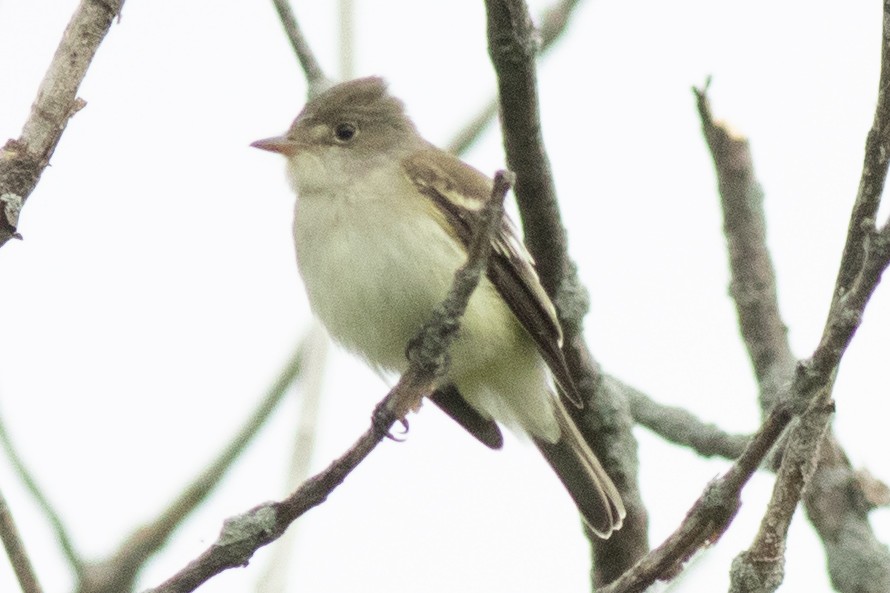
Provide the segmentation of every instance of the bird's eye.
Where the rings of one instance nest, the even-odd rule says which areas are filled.
[[[358,130],[354,124],[347,122],[343,122],[336,125],[334,129],[334,137],[338,143],[348,143],[356,137]]]

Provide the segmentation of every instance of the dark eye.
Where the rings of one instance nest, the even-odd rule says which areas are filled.
[[[343,122],[336,125],[334,129],[334,136],[337,141],[341,143],[346,143],[352,140],[356,136],[358,131],[355,125],[347,122]]]

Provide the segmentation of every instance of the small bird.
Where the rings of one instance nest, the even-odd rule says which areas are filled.
[[[286,134],[253,142],[254,147],[285,155],[288,180],[297,195],[293,228],[298,266],[311,307],[334,339],[379,370],[402,372],[407,368],[406,347],[448,292],[456,269],[466,261],[468,245],[478,225],[481,210],[490,196],[493,182],[481,172],[423,139],[405,113],[403,103],[389,94],[386,83],[376,76],[337,84],[308,101]],[[497,450],[503,443],[498,423],[528,434],[562,481],[590,529],[604,539],[621,526],[626,513],[618,491],[582,437],[556,390],[580,407],[581,403],[561,350],[562,332],[552,303],[541,286],[532,261],[508,216],[503,217],[486,273],[470,300],[457,337],[449,350],[450,367],[429,398],[485,445]]]

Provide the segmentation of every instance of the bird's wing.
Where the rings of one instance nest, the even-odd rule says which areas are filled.
[[[553,304],[540,283],[532,258],[525,248],[509,218],[505,215],[496,236],[492,239],[493,251],[489,261],[487,276],[525,329],[531,335],[562,393],[580,408],[582,403],[567,366],[562,350],[562,332]],[[482,173],[446,152],[432,148],[414,153],[402,163],[409,179],[422,194],[433,202],[441,216],[440,222],[451,235],[467,246],[478,228],[482,209],[491,196],[492,181]]]

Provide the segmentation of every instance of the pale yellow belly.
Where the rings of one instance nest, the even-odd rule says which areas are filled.
[[[394,215],[381,203],[342,204],[337,207],[304,199],[297,204],[294,227],[298,264],[312,308],[335,340],[380,368],[401,372],[407,365],[405,354],[407,345],[449,291],[455,270],[466,260],[463,248],[420,208]],[[488,279],[484,277],[469,303],[457,340],[451,348],[448,379],[456,384],[468,402],[485,415],[548,437],[556,427],[552,416],[547,371],[532,342]]]

